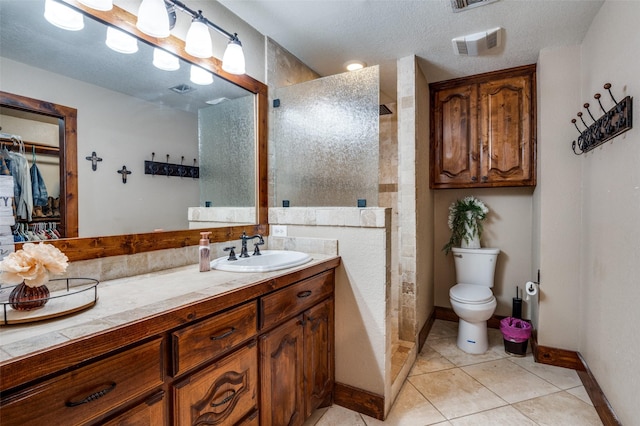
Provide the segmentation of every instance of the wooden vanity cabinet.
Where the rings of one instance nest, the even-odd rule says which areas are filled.
[[[86,361],[65,364],[61,358],[56,369],[39,379],[21,383],[12,376],[12,387],[0,387],[0,418],[3,425],[50,424],[79,425],[126,425],[145,426],[206,424],[257,426],[302,425],[314,409],[332,403],[334,378],[334,270],[340,260],[335,258],[310,268],[260,282],[188,305],[168,310],[153,317],[107,332],[107,337],[98,334],[70,343],[64,348],[56,347],[34,354],[28,363],[34,368],[47,361],[48,352],[86,357]],[[2,372],[10,368],[11,364],[1,364]],[[22,366],[23,359],[16,359],[14,365]]]
[[[484,74],[430,84],[431,108],[430,188],[459,188],[513,186],[536,186],[536,97],[535,64]]]
[[[259,337],[261,381],[261,425],[302,425],[316,408],[331,404],[334,379],[333,343],[334,329],[334,306],[333,293],[334,277],[332,272],[314,277],[271,294],[261,300],[261,311],[265,326],[277,325]],[[290,315],[296,315],[287,320]]]

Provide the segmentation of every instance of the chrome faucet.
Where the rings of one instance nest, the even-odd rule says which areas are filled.
[[[260,240],[254,245],[254,251],[253,255],[261,255],[258,245],[264,245],[264,241],[262,235],[258,234],[251,236],[247,236],[244,231],[241,237],[241,245],[242,243],[241,252],[239,257],[249,257],[247,246],[247,241],[252,240],[256,238]]]

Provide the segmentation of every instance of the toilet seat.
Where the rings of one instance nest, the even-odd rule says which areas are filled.
[[[478,285],[459,283],[450,288],[449,294],[451,299],[461,303],[470,304],[482,304],[490,302],[495,298],[490,288]]]

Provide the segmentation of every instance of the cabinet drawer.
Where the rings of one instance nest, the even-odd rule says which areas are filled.
[[[173,355],[173,376],[182,373],[204,362],[212,359],[236,345],[254,336],[257,332],[257,310],[255,302],[252,302],[182,329],[172,333]]]
[[[312,306],[318,302],[332,294],[334,281],[333,278],[333,271],[330,271],[284,288],[262,298],[261,301],[261,328],[266,328],[276,324]]]
[[[164,390],[151,396],[147,400],[119,415],[115,418],[105,423],[99,423],[105,426],[161,426],[167,424],[165,413],[166,414]]]
[[[106,413],[118,406],[134,399],[163,384],[162,357],[162,339],[158,338],[149,342],[103,360],[85,366],[34,386],[27,391],[3,400],[0,412],[3,424],[59,424],[62,420],[65,425],[83,424]]]
[[[237,422],[257,407],[257,383],[258,379],[257,356],[257,346],[255,342],[242,348],[210,366],[194,374],[174,385],[174,402],[175,420],[177,425],[214,424],[233,424]]]

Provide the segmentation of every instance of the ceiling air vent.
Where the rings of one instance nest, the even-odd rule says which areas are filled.
[[[501,26],[490,30],[452,39],[453,48],[456,55],[461,55],[476,56],[490,49],[500,46],[502,29]]]
[[[456,13],[461,11],[470,9],[492,3],[499,0],[451,0],[452,10]]]
[[[169,89],[179,94],[185,94],[195,90],[194,88],[186,84],[180,84]]]

